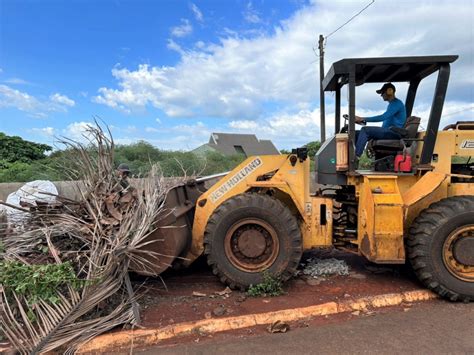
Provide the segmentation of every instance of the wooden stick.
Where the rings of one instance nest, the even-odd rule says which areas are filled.
[[[30,210],[29,209],[25,209],[25,208],[10,204],[0,200],[0,204],[12,208],[25,212],[30,212]]]
[[[132,299],[132,309],[134,316],[135,320],[134,323],[135,325],[139,325],[141,321],[140,318],[139,307],[138,303],[134,298],[134,294],[129,275],[128,271],[125,277],[125,282],[126,286],[129,296],[130,299]]]

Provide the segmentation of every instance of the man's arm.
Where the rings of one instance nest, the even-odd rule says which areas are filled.
[[[367,122],[379,122],[387,120],[387,119],[396,114],[397,110],[397,106],[393,104],[392,105],[392,101],[388,106],[386,112],[380,115],[368,117],[364,117],[363,119]]]

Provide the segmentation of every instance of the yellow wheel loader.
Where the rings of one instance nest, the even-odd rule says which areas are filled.
[[[152,243],[146,245],[163,255],[150,261],[150,268],[137,272],[157,275],[170,266],[186,266],[204,254],[215,275],[230,287],[243,289],[260,282],[265,271],[286,281],[294,275],[303,252],[315,248],[334,247],[360,255],[377,264],[402,264],[409,261],[420,281],[430,289],[453,301],[474,301],[474,126],[474,122],[459,122],[438,130],[447,88],[451,64],[458,56],[410,57],[344,59],[334,63],[323,81],[324,91],[335,93],[335,135],[324,142],[315,157],[315,172],[312,176],[306,148],[299,148],[287,155],[270,155],[250,157],[210,187],[205,185],[214,177],[193,180],[170,191],[164,204],[171,210],[160,226],[149,238]],[[356,88],[365,83],[407,82],[408,88],[405,104],[407,116],[405,127],[397,131],[401,139],[370,141],[367,148],[374,161],[371,170],[358,170],[355,152],[355,131]],[[433,74],[437,74],[437,81],[426,130],[419,132],[420,119],[412,113],[419,82]],[[341,90],[345,85],[348,92],[348,109],[347,124],[341,128]],[[317,191],[310,191],[311,179],[315,179]]]

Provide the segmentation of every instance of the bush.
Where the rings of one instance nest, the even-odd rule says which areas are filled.
[[[141,142],[131,145],[120,145],[115,148],[115,166],[126,162],[134,176],[142,176],[149,171],[152,164],[159,163],[163,171],[163,175],[167,177],[189,175],[209,175],[228,171],[233,169],[246,158],[241,155],[225,156],[217,152],[207,152],[203,154],[196,154],[192,152],[170,151],[161,150],[146,142]],[[6,160],[0,160],[0,182],[26,182],[41,179],[54,181],[71,179],[68,173],[72,161],[76,159],[73,151],[67,149],[53,152],[50,156],[43,159],[28,162],[20,161],[10,162]]]
[[[266,270],[263,274],[263,281],[256,285],[251,285],[248,290],[247,294],[252,297],[264,297],[268,296],[273,297],[281,295],[284,293],[281,280],[272,276]]]
[[[28,265],[20,262],[12,261],[0,262],[0,284],[4,287],[7,292],[7,297],[9,290],[13,291],[18,295],[23,296],[27,299],[29,304],[35,304],[40,300],[44,300],[53,303],[59,301],[57,294],[58,289],[62,286],[69,285],[77,289],[84,284],[85,280],[79,280],[76,276],[71,263],[67,262],[62,264]]]
[[[193,152],[171,151],[161,150],[144,141],[134,144],[117,146],[115,150],[115,164],[126,163],[129,167],[133,175],[139,176],[149,171],[151,163],[159,163],[162,169],[163,175],[167,177],[189,175],[210,175],[231,170],[246,158],[240,155],[226,156],[217,152],[207,152],[203,154],[197,154]]]
[[[50,180],[54,181],[67,179],[64,169],[58,169],[53,166],[55,162],[47,158],[42,160],[27,163],[19,161],[12,163],[8,163],[0,161],[0,182],[26,182],[36,180]]]
[[[372,159],[368,157],[366,152],[365,151],[361,157],[360,157],[358,169],[364,169],[369,170],[372,168],[372,164],[373,160]]]

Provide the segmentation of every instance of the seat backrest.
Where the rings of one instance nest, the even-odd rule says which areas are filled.
[[[421,118],[415,116],[411,116],[406,119],[406,121],[404,127],[407,131],[407,135],[406,138],[416,138],[417,132],[420,124]]]

